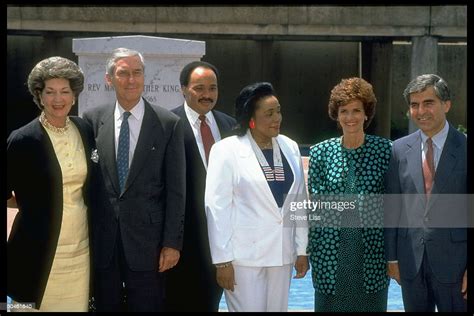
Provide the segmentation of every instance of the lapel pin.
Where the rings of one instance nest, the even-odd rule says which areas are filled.
[[[94,149],[91,154],[91,159],[94,163],[98,163],[99,159],[98,150],[96,149]]]

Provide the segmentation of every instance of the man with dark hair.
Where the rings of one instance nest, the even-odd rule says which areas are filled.
[[[388,275],[401,285],[405,312],[434,312],[436,307],[439,312],[465,312],[467,307],[467,199],[467,164],[466,137],[449,124],[445,117],[451,106],[450,92],[446,82],[439,76],[432,74],[426,74],[417,77],[409,83],[404,93],[412,120],[417,124],[420,130],[393,142],[391,159],[386,177],[386,193],[392,195],[385,204],[386,214],[385,244]]]
[[[216,272],[211,260],[205,211],[204,206],[204,193],[207,165],[210,148],[214,142],[218,141],[235,126],[235,119],[221,112],[213,110],[218,96],[218,73],[216,67],[208,63],[200,61],[195,61],[185,66],[181,72],[180,77],[181,86],[185,100],[184,104],[172,110],[183,121],[186,161],[186,205],[184,237],[183,248],[180,260],[176,266],[167,273],[166,280],[165,304],[167,311],[198,311],[217,312],[223,289],[218,286],[216,279]]]

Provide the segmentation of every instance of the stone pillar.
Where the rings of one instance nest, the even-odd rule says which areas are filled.
[[[411,80],[418,76],[422,74],[432,73],[436,74],[438,69],[438,38],[431,36],[423,36],[419,37],[413,37],[412,40],[411,65]],[[409,123],[409,133],[414,132],[417,128],[416,123],[415,125],[410,118]]]
[[[181,105],[184,101],[179,81],[179,74],[183,67],[191,61],[200,60],[205,53],[205,42],[189,40],[144,36],[120,36],[116,37],[105,37],[73,39],[73,51],[78,57],[78,63],[85,75],[84,89],[79,98],[78,115],[82,115],[85,109],[102,104],[112,103],[116,100],[113,88],[107,86],[105,79],[106,61],[115,48],[124,47],[139,51],[145,59],[145,84],[143,97],[151,103],[170,109]]]
[[[392,41],[388,42],[379,42],[371,43],[370,83],[372,84],[377,100],[376,113],[372,123],[375,125],[374,133],[379,136],[390,138],[391,124],[391,110],[392,76]]]
[[[372,133],[379,136],[390,138],[391,124],[391,104],[392,82],[392,63],[393,45],[391,41],[386,41],[382,42],[361,42],[361,76],[370,83],[372,84],[377,101],[375,116],[367,131],[368,133]]]

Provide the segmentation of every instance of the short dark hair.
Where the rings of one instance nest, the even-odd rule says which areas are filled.
[[[249,122],[251,118],[254,114],[256,109],[256,103],[261,99],[268,96],[276,96],[275,91],[271,83],[267,82],[259,82],[248,85],[242,89],[235,102],[235,112],[237,124],[235,131],[238,136],[244,136],[249,128]]]
[[[180,74],[180,82],[181,86],[187,86],[189,83],[191,73],[197,68],[201,67],[204,68],[212,70],[215,73],[217,80],[219,76],[217,69],[215,66],[209,63],[202,61],[194,61],[190,63],[186,65],[185,65]]]
[[[332,89],[328,106],[328,113],[330,118],[337,121],[338,117],[338,111],[340,107],[346,105],[352,101],[357,100],[362,102],[365,114],[367,119],[364,123],[364,128],[367,128],[371,122],[375,114],[375,109],[377,100],[373,91],[372,85],[363,79],[358,77],[351,77],[353,78],[344,79]]]
[[[425,74],[418,76],[409,83],[403,93],[403,95],[408,105],[410,105],[410,93],[421,92],[432,86],[434,90],[436,95],[441,101],[445,102],[451,100],[451,94],[447,84],[445,80],[439,76],[434,74]]]

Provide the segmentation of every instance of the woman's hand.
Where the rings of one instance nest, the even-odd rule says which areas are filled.
[[[308,256],[298,256],[297,258],[294,266],[297,273],[296,274],[293,278],[295,279],[304,278],[306,274],[309,269],[308,258]]]
[[[221,268],[217,267],[216,268],[216,277],[218,285],[224,289],[229,290],[233,292],[234,290],[235,281],[234,276],[234,271],[232,263],[231,262],[228,266],[222,267]]]

